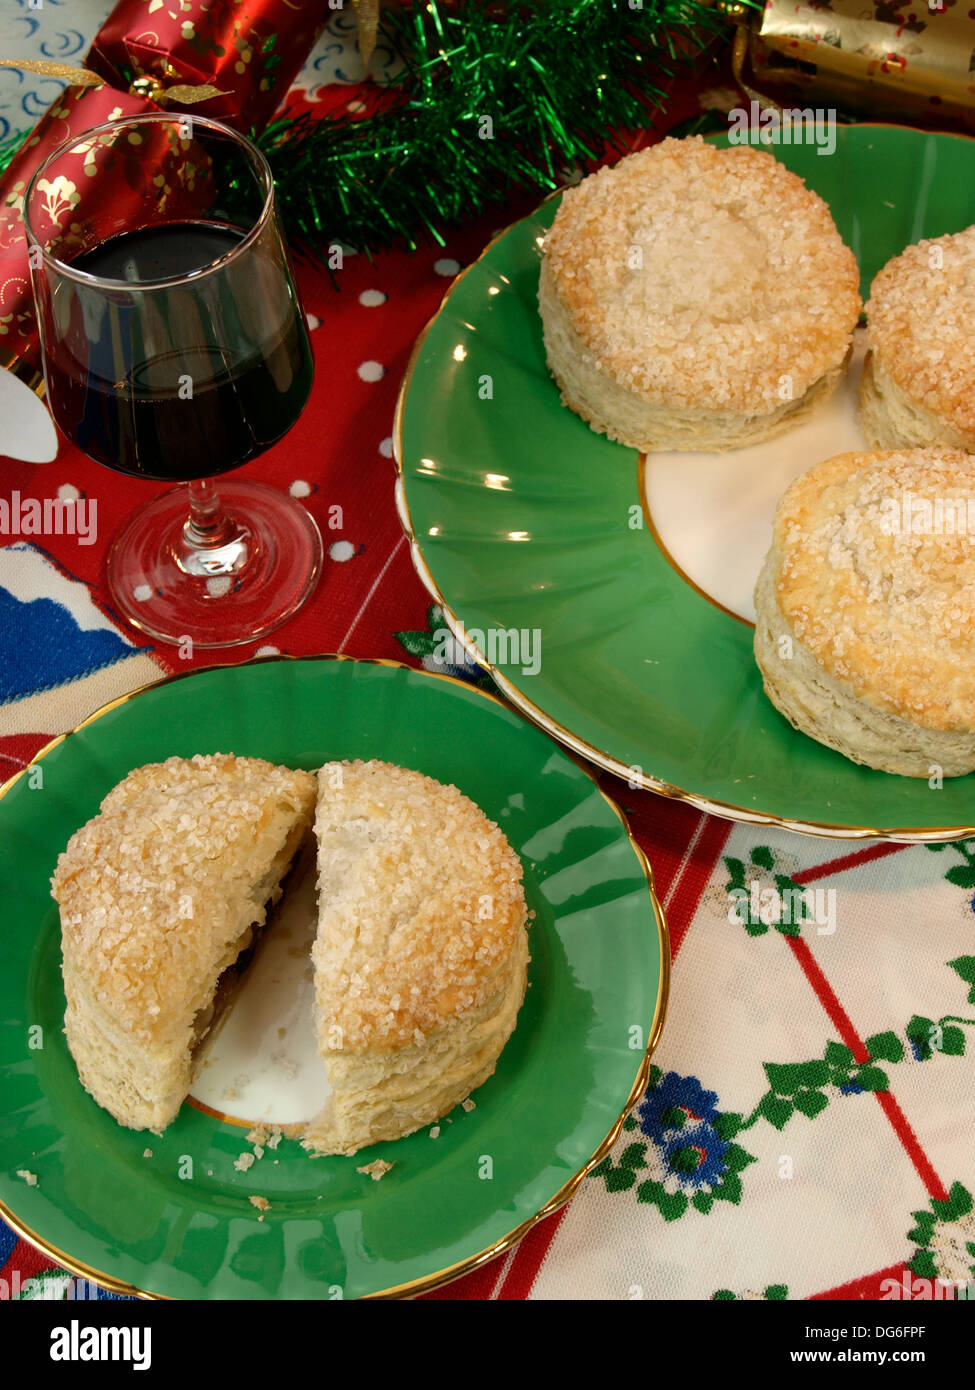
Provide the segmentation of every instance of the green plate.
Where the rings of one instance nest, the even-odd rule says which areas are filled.
[[[629,524],[642,505],[639,455],[594,433],[562,403],[546,367],[537,302],[540,243],[559,206],[554,199],[498,238],[455,284],[418,344],[404,382],[397,417],[398,504],[419,574],[443,607],[450,626],[516,705],[576,751],[634,783],[727,817],[846,838],[949,839],[974,834],[971,778],[948,779],[942,788],[860,767],[793,729],[764,696],[748,626],[704,597],[672,564],[648,528]],[[775,146],[770,150],[829,202],[840,232],[860,261],[864,299],[875,272],[909,242],[962,229],[975,217],[975,141],[893,127],[839,127],[836,153],[824,157],[811,145]],[[533,633],[540,637],[541,662],[523,659]],[[514,661],[512,629],[527,636]]]
[[[391,664],[321,657],[212,668],[158,683],[108,707],[48,750],[0,793],[0,877],[5,935],[0,993],[0,1214],[65,1267],[123,1291],[184,1298],[338,1298],[415,1293],[471,1269],[515,1242],[537,1219],[565,1201],[618,1134],[624,1113],[644,1089],[666,1002],[670,953],[648,866],[619,812],[584,771],[537,729],[492,697],[460,682]],[[57,854],[112,786],[136,765],[199,752],[230,751],[314,770],[325,760],[364,757],[393,761],[457,785],[499,823],[523,860],[532,923],[530,987],[514,1033],[470,1114],[458,1109],[435,1141],[425,1131],[347,1158],[310,1159],[297,1143],[285,1142],[246,1173],[235,1172],[243,1131],[186,1105],[162,1137],[121,1129],[82,1089],[64,1042],[59,921],[48,887]],[[377,1183],[355,1170],[380,1155],[395,1166]],[[249,1195],[264,1195],[272,1206],[260,1223]],[[16,1176],[20,1169],[37,1175],[35,1187]]]

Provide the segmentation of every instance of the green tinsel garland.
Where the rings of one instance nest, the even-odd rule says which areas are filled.
[[[314,246],[326,236],[367,252],[402,237],[413,250],[424,237],[443,244],[442,226],[474,215],[518,190],[549,191],[565,181],[565,167],[589,162],[607,147],[623,149],[613,131],[644,126],[664,97],[653,81],[674,71],[687,54],[727,27],[727,21],[705,2],[687,0],[517,0],[501,13],[493,0],[417,0],[412,7],[383,14],[386,34],[404,59],[404,71],[389,85],[390,105],[370,117],[301,115],[276,119],[258,139],[273,167],[281,210],[291,239]],[[0,145],[0,173],[26,137],[19,135]]]
[[[423,236],[443,244],[442,225],[471,217],[517,190],[550,191],[565,181],[565,167],[593,160],[607,146],[620,149],[614,130],[644,126],[664,95],[653,81],[673,71],[684,58],[680,47],[695,49],[728,26],[726,19],[698,0],[627,0],[536,0],[536,4],[512,3],[500,16],[493,0],[428,0],[383,16],[387,33],[406,66],[391,88],[400,100],[371,117],[284,118],[272,124],[259,140],[273,164],[283,214],[291,236],[313,243],[328,235],[364,251],[403,237],[413,250]]]

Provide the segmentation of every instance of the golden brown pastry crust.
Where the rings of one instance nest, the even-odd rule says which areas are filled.
[[[860,309],[857,262],[837,234],[828,206],[770,154],[744,146],[721,150],[697,137],[669,139],[602,169],[567,191],[544,244],[542,303],[551,367],[560,381],[573,378],[571,344],[582,344],[588,378],[598,371],[611,388],[604,419],[590,400],[593,426],[614,433],[612,398],[621,387],[646,404],[676,412],[682,435],[698,424],[688,411],[716,412],[724,429],[763,433],[779,422],[789,402],[800,402],[824,377],[837,376],[849,350]],[[623,439],[635,429],[630,421],[614,435]],[[660,434],[662,421],[651,419],[647,428]],[[566,322],[560,326],[552,304],[562,309]]]
[[[98,815],[74,834],[58,860],[51,891],[60,906],[68,1042],[87,1090],[124,1125],[159,1128],[173,1118],[189,1085],[195,1019],[210,1003],[220,974],[249,942],[251,928],[264,922],[267,901],[278,893],[280,881],[312,817],[316,790],[315,776],[254,759],[217,755],[176,758],[134,770],[104,798]]]
[[[319,848],[320,920],[313,952],[319,1043],[334,1093],[324,1112],[305,1128],[306,1146],[318,1153],[351,1153],[366,1144],[397,1138],[439,1118],[490,1076],[514,1026],[525,992],[528,957],[527,918],[520,860],[497,825],[456,788],[404,768],[374,761],[324,765],[320,772],[316,832]]]
[[[496,992],[516,939],[526,925],[521,863],[501,830],[458,789],[408,769],[374,760],[323,767],[315,831],[319,846],[320,929],[313,951],[318,1002],[322,1018],[341,1029],[344,1050],[369,1051],[402,1047],[426,1037],[482,1005]],[[342,787],[331,788],[328,780],[339,767]]]
[[[975,515],[975,458],[960,450],[936,449],[844,454],[820,463],[796,480],[781,499],[775,519],[772,554],[775,604],[792,634],[812,655],[819,668],[860,701],[903,720],[918,730],[971,737],[975,732],[975,532],[950,533],[945,519],[940,533],[927,534],[921,502],[948,504]]]
[[[959,233],[923,240],[889,261],[874,278],[866,308],[868,342],[876,360],[880,383],[886,375],[912,403],[944,423],[944,443],[964,442],[965,447],[975,447],[975,225]],[[890,424],[898,447],[902,445],[895,412]]]

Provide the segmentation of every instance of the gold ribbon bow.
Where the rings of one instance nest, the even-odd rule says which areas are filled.
[[[195,85],[179,84],[168,86],[161,78],[146,75],[135,78],[129,88],[130,94],[151,100],[160,105],[165,105],[168,100],[184,105],[192,105],[227,93],[209,84]],[[65,79],[70,85],[92,87],[109,85],[106,80],[87,69],[43,60],[0,59],[0,67],[13,67],[47,76]]]

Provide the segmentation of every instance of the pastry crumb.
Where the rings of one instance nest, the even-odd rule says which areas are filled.
[[[265,1212],[270,1209],[271,1205],[267,1198],[259,1195],[252,1195],[248,1198],[251,1205],[263,1212]]]
[[[272,1150],[276,1150],[283,1136],[281,1129],[274,1129],[266,1140],[266,1147]]]
[[[246,1138],[247,1142],[256,1146],[261,1146],[265,1144],[267,1137],[267,1131],[265,1126],[258,1124],[247,1133]]]
[[[16,1175],[24,1180],[28,1186],[33,1187],[37,1186],[38,1182],[36,1174],[25,1169],[26,1170],[17,1170]]]
[[[234,1165],[235,1170],[242,1173],[248,1171],[254,1164],[255,1158],[253,1153],[244,1152],[235,1160]]]
[[[379,1181],[385,1174],[391,1170],[394,1164],[378,1159],[369,1164],[356,1169],[357,1173],[368,1175],[375,1181]]]
[[[465,1112],[469,1113],[477,1108],[474,1101],[468,1098],[461,1102],[461,1106]]]
[[[430,1139],[437,1139],[441,1132],[440,1125],[435,1125],[430,1129],[429,1134]]]
[[[153,1151],[147,1147],[143,1152],[142,1157],[146,1159],[153,1157]]]

